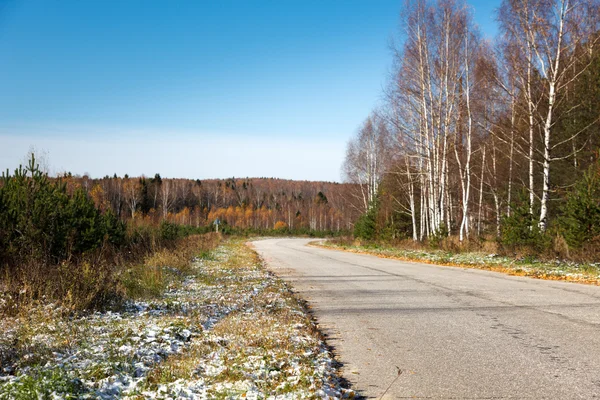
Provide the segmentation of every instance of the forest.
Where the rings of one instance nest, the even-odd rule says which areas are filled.
[[[11,255],[19,246],[20,240],[37,245],[52,243],[68,252],[55,260],[68,259],[71,255],[86,252],[78,250],[83,235],[92,236],[94,245],[84,250],[99,247],[105,232],[101,227],[106,223],[134,236],[140,230],[170,229],[184,233],[203,233],[216,230],[226,234],[300,234],[317,236],[349,234],[359,211],[347,200],[354,185],[325,182],[295,181],[271,178],[216,179],[200,180],[163,178],[157,173],[153,178],[107,176],[97,179],[65,173],[53,178],[43,171],[34,154],[29,153],[28,165],[19,167],[13,173],[5,172],[0,183],[0,257],[10,264]],[[46,260],[54,251],[46,249],[38,255]],[[95,221],[96,216],[105,222]]]
[[[321,232],[348,232],[351,228],[353,215],[343,192],[353,185],[324,182],[296,181],[272,178],[239,178],[198,180],[163,178],[158,173],[152,178],[141,177],[117,176],[95,179],[67,174],[57,179],[68,186],[70,193],[82,188],[93,201],[96,207],[103,212],[109,211],[124,221],[138,221],[155,224],[165,221],[192,227],[212,227],[217,219],[227,231],[245,232],[256,232],[274,230],[297,233]]]
[[[419,242],[448,237],[460,246],[484,240],[497,242],[507,246],[529,246],[534,252],[554,251],[563,255],[577,248],[597,249],[600,236],[600,101],[599,4],[592,0],[505,0],[498,11],[499,35],[492,40],[483,38],[466,3],[458,0],[419,0],[405,3],[401,16],[402,43],[394,48],[393,71],[383,92],[384,101],[369,114],[348,145],[343,169],[346,181],[354,183],[354,196],[362,200],[362,215],[354,232],[362,238],[386,240],[406,238]]]

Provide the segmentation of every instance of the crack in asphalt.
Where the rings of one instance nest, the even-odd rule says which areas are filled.
[[[562,318],[570,322],[581,324],[596,328],[600,328],[600,323],[594,323],[569,317],[561,313],[542,309],[537,306],[522,305],[492,298],[481,294],[477,294],[472,292],[448,287],[430,282],[403,274],[394,273],[380,269],[350,262],[325,255],[320,254],[320,257],[326,258],[335,261],[359,267],[391,276],[402,278],[413,281],[432,287],[443,290],[448,297],[455,301],[459,301],[465,304],[465,302],[456,298],[455,294],[458,293],[470,297],[500,303],[515,309],[525,309],[532,310]],[[556,307],[571,308],[592,306],[595,305],[600,306],[600,301],[596,303],[564,304],[547,304],[546,307]],[[600,297],[595,296],[575,290],[553,287],[553,289],[583,295],[594,298],[600,299]],[[278,245],[287,249],[308,254],[314,255],[314,253],[287,246],[277,243]],[[499,272],[485,271],[490,273],[489,277],[498,279],[509,280],[513,280],[502,277]],[[527,283],[538,284],[533,278]],[[314,248],[323,251],[329,251],[321,248]],[[398,262],[403,262],[405,261],[394,260]],[[428,263],[427,267],[432,267]],[[463,269],[458,271],[465,272]],[[418,264],[417,261],[412,264]],[[441,265],[437,267],[445,267]]]
[[[385,262],[396,262],[410,268],[418,263],[313,247],[307,248],[281,240],[273,240],[263,248],[271,260],[289,274],[291,279],[306,284],[308,297],[313,286],[326,290],[316,292],[326,324],[337,324],[336,319],[342,317],[344,335],[340,334],[341,343],[347,340],[362,349],[360,343],[376,345],[380,352],[391,345],[395,348],[389,354],[416,368],[417,375],[407,374],[396,389],[394,398],[485,399],[530,399],[559,398],[546,394],[566,390],[555,386],[555,381],[578,382],[584,386],[570,388],[561,398],[596,398],[600,380],[594,380],[598,366],[596,361],[581,350],[581,333],[574,345],[560,335],[561,330],[590,334],[600,327],[592,313],[600,304],[599,297],[591,290],[561,287],[553,282],[507,276],[497,272],[451,268],[458,274],[467,274],[463,286],[460,275],[445,275],[433,271],[444,269],[450,271],[448,267],[426,264],[423,269],[411,269],[406,273],[390,270],[394,265]],[[482,388],[482,395],[474,395],[481,390],[467,392],[460,396],[445,392],[456,384],[438,387],[436,396],[427,396],[430,388],[415,386],[415,382],[437,382],[441,370],[435,364],[436,353],[447,363],[463,359],[459,349],[467,351],[467,359],[478,356],[473,350],[485,351],[486,344],[496,349],[487,355],[484,361],[497,352],[507,351],[521,369],[529,365],[544,374],[535,380],[544,394],[534,395],[526,389],[515,396],[508,390],[495,390],[484,381],[476,382],[472,389]],[[392,330],[382,336],[372,336],[372,323],[385,332],[387,321],[393,321],[396,334],[403,331],[410,335],[403,339],[404,333],[396,337]],[[356,382],[364,382],[367,376],[374,378],[372,384],[383,377],[373,375],[373,369],[363,364],[365,375]],[[337,265],[331,269],[341,268],[342,275],[317,274],[328,269],[328,260]],[[472,330],[475,334],[473,344],[465,344],[460,335]],[[468,365],[460,365],[458,377],[464,378],[469,372]],[[448,321],[449,337],[439,327],[438,321]],[[380,260],[381,266],[365,265],[369,258]],[[368,316],[364,322],[356,322],[348,315]],[[410,386],[415,390],[412,396],[402,396]],[[357,267],[344,275],[343,265]],[[425,329],[423,342],[415,328]],[[501,289],[515,292],[515,297],[507,300],[507,292]],[[426,333],[431,322],[439,329]],[[433,307],[427,307],[428,296],[433,296]],[[390,334],[401,343],[393,344],[388,340]],[[455,312],[467,312],[455,319],[450,313]],[[339,280],[344,289],[342,293],[333,280]],[[350,353],[364,360],[365,356],[355,351]],[[440,313],[439,317],[423,317],[430,313]],[[388,357],[377,361],[385,363],[394,360]],[[395,300],[385,301],[385,296],[396,296]],[[532,304],[520,304],[519,297],[525,302],[536,301]],[[506,374],[511,377],[516,372],[506,369]],[[489,378],[482,371],[475,376]],[[503,382],[507,378],[492,378],[497,382]],[[356,293],[348,297],[339,296],[344,293]],[[404,331],[404,322],[397,321],[411,322]],[[397,319],[410,314],[410,319]],[[485,367],[486,372],[498,369]],[[425,278],[415,277],[416,273],[422,274]],[[413,309],[411,299],[424,299],[415,301]],[[356,329],[347,323],[356,323]],[[451,287],[451,282],[461,287]],[[494,280],[506,282],[495,284]],[[505,360],[498,365],[505,366]],[[403,306],[407,300],[409,307]]]

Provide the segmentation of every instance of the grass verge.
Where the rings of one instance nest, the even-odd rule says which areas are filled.
[[[258,398],[296,399],[353,397],[353,391],[342,388],[335,363],[306,311],[282,281],[265,270],[257,255],[240,240],[227,241],[212,250],[190,239],[189,243],[145,259],[145,265],[128,270],[123,291],[136,298],[129,301],[124,309],[76,315],[65,313],[58,304],[32,305],[28,312],[0,320],[0,330],[5,333],[0,339],[0,399],[41,398]]]
[[[568,281],[587,284],[600,285],[600,263],[578,263],[560,260],[555,260],[551,262],[538,260],[532,257],[515,258],[479,252],[471,252],[457,253],[440,250],[429,250],[407,249],[377,245],[359,245],[352,243],[347,243],[331,241],[314,241],[310,245],[326,248],[376,256],[384,258],[425,263],[445,266],[478,269],[504,273],[510,275],[531,277],[539,279]]]

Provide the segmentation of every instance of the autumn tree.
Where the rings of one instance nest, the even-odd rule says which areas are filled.
[[[378,186],[382,178],[391,156],[390,151],[390,142],[391,138],[389,130],[385,120],[377,115],[377,112],[368,117],[359,130],[357,136],[348,142],[346,156],[343,167],[343,174],[346,181],[356,184],[357,192],[355,196],[361,200],[360,204],[363,212],[366,212],[376,199]]]
[[[504,34],[515,43],[522,56],[519,61],[524,64],[527,75],[524,86],[529,106],[530,131],[533,131],[534,118],[539,124],[542,134],[540,157],[542,166],[542,189],[540,199],[539,227],[542,232],[546,230],[548,222],[548,202],[550,197],[552,164],[562,157],[553,155],[561,146],[568,145],[582,132],[575,132],[570,137],[557,139],[556,123],[563,116],[555,114],[571,83],[579,77],[591,63],[593,53],[598,41],[597,33],[599,13],[597,0],[506,0],[502,3],[500,15]],[[533,136],[530,132],[530,189],[533,193]],[[539,75],[537,92],[532,90],[532,74]],[[563,157],[576,157],[578,149],[574,150]],[[530,201],[533,202],[533,194]]]
[[[141,191],[142,186],[140,180],[128,178],[123,180],[123,187],[124,197],[131,214],[131,218],[134,219],[142,194]]]

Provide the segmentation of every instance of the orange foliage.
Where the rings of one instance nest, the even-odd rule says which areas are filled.
[[[279,222],[278,220],[274,226],[274,229],[277,230],[284,230],[288,228],[288,226],[285,222],[280,220]]]
[[[90,192],[90,196],[92,199],[94,203],[96,208],[97,208],[103,212],[108,208],[109,203],[107,199],[106,198],[104,190],[99,184],[95,184]]]

